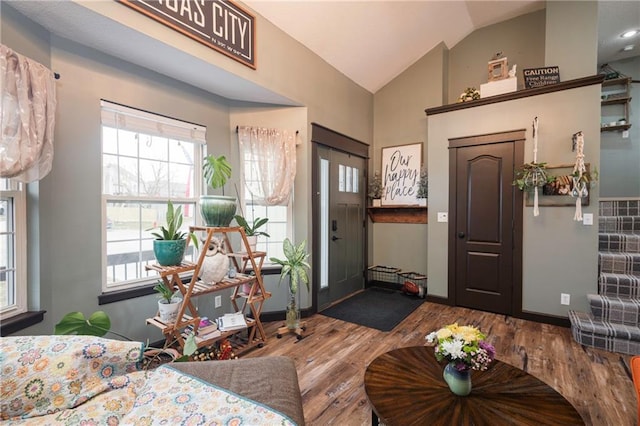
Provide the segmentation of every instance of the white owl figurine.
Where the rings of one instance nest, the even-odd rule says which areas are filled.
[[[213,237],[210,241],[208,248],[199,273],[199,277],[204,283],[211,284],[221,281],[227,273],[229,269],[229,259],[221,241],[217,238]]]

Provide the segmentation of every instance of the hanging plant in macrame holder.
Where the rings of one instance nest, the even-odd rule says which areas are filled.
[[[542,162],[538,163],[537,160],[538,138],[538,117],[535,117],[532,124],[533,132],[533,161],[529,163],[524,164],[519,171],[516,171],[513,183],[522,191],[533,191],[534,198],[533,209],[533,216],[539,216],[538,199],[538,195],[539,189],[545,185],[554,181],[556,177],[550,176],[546,173],[546,163]]]

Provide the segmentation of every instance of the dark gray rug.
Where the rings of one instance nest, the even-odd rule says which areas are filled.
[[[381,289],[373,287],[355,295],[321,312],[319,314],[383,331],[390,331],[425,301],[415,296],[406,295],[400,292],[386,289]]]

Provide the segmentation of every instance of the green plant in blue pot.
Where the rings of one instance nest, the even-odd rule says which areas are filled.
[[[203,168],[204,177],[207,184],[213,189],[222,188],[222,195],[200,195],[200,209],[203,220],[207,226],[218,227],[228,227],[232,220],[235,214],[237,205],[237,199],[232,196],[224,196],[224,186],[231,175],[232,168],[225,156],[216,156],[210,155],[205,158]]]
[[[180,230],[183,222],[182,205],[175,208],[170,200],[167,202],[166,221],[166,226],[160,226],[160,232],[151,232],[156,238],[153,243],[153,248],[156,259],[161,266],[173,266],[180,265],[183,259],[186,247],[186,239],[187,233],[192,240],[195,246],[198,247],[197,237],[192,233],[188,233]]]

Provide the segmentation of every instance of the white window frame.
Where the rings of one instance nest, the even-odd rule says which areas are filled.
[[[171,201],[176,205],[186,203],[193,205],[195,221],[199,221],[199,197],[202,192],[203,186],[202,167],[203,159],[206,154],[206,127],[102,100],[101,105],[101,146],[102,144],[103,127],[109,127],[123,129],[146,135],[158,136],[194,144],[192,197],[171,197]],[[158,197],[119,195],[104,194],[104,165],[101,163],[102,221],[102,291],[106,293],[145,286],[157,281],[156,273],[149,273],[150,276],[116,282],[108,282],[107,275],[108,262],[107,241],[107,204],[111,202],[132,202],[167,203],[167,197]],[[104,147],[101,147],[101,158],[104,158]],[[149,240],[154,238],[149,230]]]
[[[27,223],[26,200],[26,185],[23,183],[5,180],[2,184],[2,198],[10,199],[9,205],[14,207],[12,212],[4,212],[6,218],[13,213],[15,228],[12,230],[14,237],[13,245],[14,249],[13,257],[14,261],[15,285],[14,292],[15,298],[14,303],[0,309],[0,319],[5,320],[27,311],[27,298],[28,294],[27,281]],[[10,259],[11,255],[7,252],[7,258]],[[3,234],[10,234],[9,230]],[[7,270],[4,274],[8,274]]]
[[[253,220],[249,220],[252,216],[252,205],[264,207],[286,207],[286,234],[283,239],[286,238],[292,239],[293,231],[293,203],[295,191],[295,186],[293,186],[289,202],[286,206],[270,206],[259,203],[251,203],[251,195],[246,185],[244,169],[244,158],[241,159],[242,168],[241,177],[241,200],[239,200],[242,209],[236,212],[237,215],[243,215],[248,220],[249,224],[253,224]],[[264,251],[264,245],[267,244],[267,248],[270,245],[280,244],[280,249],[276,252],[266,250],[267,254],[262,267],[277,265],[269,260],[271,257],[284,258],[282,251],[282,241],[271,241],[273,235],[270,237],[259,237],[257,251]],[[258,230],[270,233],[263,226]],[[269,221],[266,226],[268,229]],[[264,239],[269,240],[267,243]],[[242,157],[242,153],[239,154]]]

